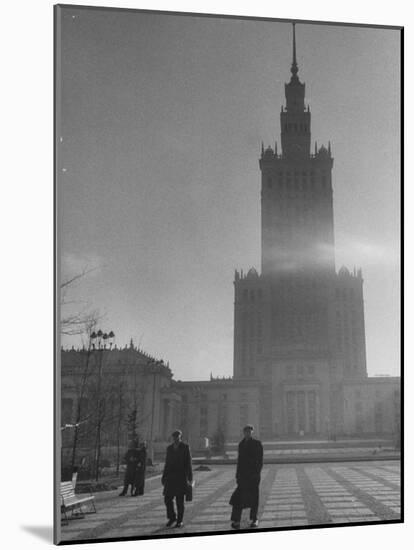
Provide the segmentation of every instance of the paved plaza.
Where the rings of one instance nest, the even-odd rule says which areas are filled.
[[[262,472],[260,508],[259,512],[260,528],[274,528],[356,522],[400,520],[400,466],[399,461],[386,461],[265,465]],[[211,466],[211,471],[195,471],[194,502],[186,503],[185,526],[180,529],[165,529],[166,518],[159,476],[147,481],[145,496],[135,498],[118,496],[118,491],[110,491],[96,495],[97,514],[88,514],[82,519],[69,520],[69,525],[62,525],[62,540],[83,540],[118,537],[136,537],[191,533],[228,531],[231,508],[228,503],[231,494],[235,487],[235,465]],[[248,511],[244,510],[241,529],[248,528]]]

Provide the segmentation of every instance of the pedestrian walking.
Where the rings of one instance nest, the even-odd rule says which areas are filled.
[[[127,495],[129,484],[131,487],[131,496],[133,496],[134,492],[137,465],[139,460],[138,442],[134,439],[130,444],[127,452],[124,457],[124,462],[126,465],[126,469],[124,479],[124,486],[122,491],[118,496],[125,496]]]
[[[242,512],[243,508],[250,508],[250,528],[258,527],[258,522],[259,490],[261,470],[263,465],[263,448],[260,441],[252,436],[254,429],[252,425],[246,425],[243,430],[243,438],[238,447],[238,454],[236,474],[237,487],[231,496],[230,503],[232,506],[231,527],[239,530]]]
[[[147,458],[146,443],[142,442],[139,447],[138,452],[138,457],[136,467],[134,483],[134,489],[133,496],[144,495],[145,477]]]
[[[162,480],[164,499],[168,521],[166,526],[171,527],[175,522],[175,527],[182,527],[184,514],[184,499],[189,487],[192,483],[193,479],[190,446],[182,441],[182,433],[179,429],[172,433],[173,443],[167,447],[165,463]],[[176,502],[176,512],[174,508],[174,497]]]

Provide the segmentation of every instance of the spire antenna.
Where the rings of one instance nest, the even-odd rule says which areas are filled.
[[[294,22],[292,23],[293,29],[293,64],[295,65],[297,64],[296,57],[296,45],[295,28],[295,24]]]
[[[298,73],[298,69],[296,57],[296,43],[295,26],[295,22],[292,22],[293,32],[293,56],[292,61],[291,72],[293,76],[294,79]]]

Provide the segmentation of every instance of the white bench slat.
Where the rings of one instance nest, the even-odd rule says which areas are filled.
[[[95,497],[93,496],[87,496],[89,497],[79,498],[74,497],[69,499],[64,499],[64,503],[65,505],[69,505],[86,502],[93,500],[94,500]]]
[[[63,507],[70,507],[82,504],[83,503],[89,502],[95,499],[94,495],[84,496],[79,497],[75,494],[72,482],[61,482],[61,496],[63,503]]]

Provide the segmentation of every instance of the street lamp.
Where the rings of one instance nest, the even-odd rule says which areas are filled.
[[[92,332],[90,337],[92,344],[92,349],[107,349],[107,345],[109,345],[109,349],[113,349],[112,348],[114,341],[115,335],[112,330],[108,333],[104,333],[100,330]]]
[[[111,351],[115,335],[112,330],[108,333],[103,333],[100,329],[96,332],[92,332],[90,336],[92,345],[92,349],[98,351],[98,372],[97,395],[97,419],[95,445],[95,478],[97,482],[99,478],[99,468],[101,452],[101,436],[103,417],[102,418],[103,404],[103,399],[101,399],[102,368],[103,364],[103,351],[107,349],[108,344]]]
[[[154,361],[152,358],[147,364],[151,366],[153,376],[152,387],[152,410],[151,414],[150,437],[150,447],[149,449],[150,459],[153,464],[154,460],[154,455],[153,434],[154,425],[155,409],[155,403],[156,381],[156,374],[160,371],[159,367],[165,366],[163,361]]]

